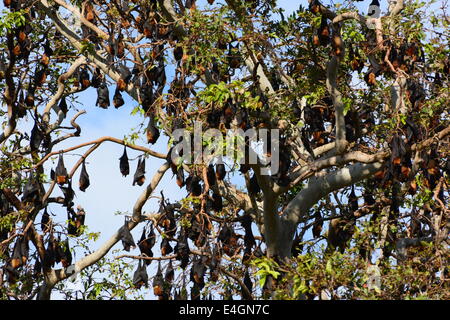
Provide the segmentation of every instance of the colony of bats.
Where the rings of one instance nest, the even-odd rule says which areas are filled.
[[[180,33],[160,15],[157,1],[148,1],[144,4],[136,1],[113,1],[110,5],[118,12],[119,22],[103,26],[109,37],[103,40],[92,28],[82,25],[80,37],[97,50],[104,49],[104,59],[119,77],[112,85],[101,69],[90,64],[80,66],[71,78],[72,90],[79,92],[94,88],[97,95],[95,106],[106,109],[111,106],[110,91],[113,87],[112,105],[117,109],[126,105],[125,95],[133,90],[146,116],[145,138],[148,144],[156,144],[163,124],[158,121],[161,112],[174,120],[164,130],[171,131],[189,126],[189,108],[196,97],[195,83],[200,80],[189,67],[196,64],[186,62],[193,53],[183,46]],[[167,160],[178,187],[185,188],[188,197],[206,199],[205,203],[194,202],[189,210],[162,197],[158,219],[144,227],[139,241],[135,243],[126,218],[118,233],[125,251],[137,247],[144,258],[153,258],[157,241],[161,257],[174,256],[170,259],[158,261],[157,272],[152,281],[153,293],[162,299],[187,299],[186,281],[192,282],[191,299],[199,299],[207,277],[213,281],[217,280],[224,254],[230,258],[242,255],[244,263],[255,257],[262,257],[261,241],[256,241],[252,231],[253,219],[245,212],[228,221],[224,219],[214,220],[215,215],[222,213],[227,204],[217,185],[227,177],[227,167],[222,163],[208,163],[206,173],[206,182],[201,168],[192,168],[188,173],[168,156]],[[389,205],[393,214],[389,219],[394,220],[402,204],[398,183],[406,184],[409,194],[416,194],[418,187],[414,176],[419,171],[423,173],[425,186],[433,191],[444,172],[450,173],[449,164],[443,165],[436,147],[423,154],[417,168],[413,168],[411,145],[422,140],[429,129],[417,122],[411,113],[407,118],[400,132],[387,140],[392,154],[387,166],[364,185],[369,190],[379,183],[386,191],[386,196],[377,202],[363,189],[359,197],[354,186],[349,188],[347,205],[341,216],[330,221],[327,237],[328,250],[338,249],[343,252],[352,236],[356,219],[370,210],[373,220],[385,205]],[[4,5],[11,11],[28,8],[25,23],[8,33],[6,48],[0,55],[0,81],[5,79],[8,64],[14,63],[29,64],[27,83],[18,81],[13,99],[15,116],[19,119],[32,114],[34,125],[29,136],[19,138],[27,140],[33,157],[51,152],[52,138],[36,108],[42,104],[42,93],[53,88],[48,83],[55,75],[51,65],[65,52],[46,37],[36,39],[32,29],[41,13],[28,1],[4,1]],[[73,180],[64,163],[64,153],[59,153],[56,168],[51,170],[50,181],[62,191],[62,199],[49,198],[61,205],[67,213],[67,225],[64,232],[58,232],[48,208],[49,200],[43,201],[45,190],[39,176],[43,171],[30,171],[23,184],[15,193],[26,208],[35,208],[34,219],[42,210],[40,226],[45,245],[44,253],[34,252],[33,276],[37,276],[58,264],[67,267],[73,263],[68,238],[82,235],[86,214],[79,205],[75,210]],[[373,88],[380,77],[393,78],[393,72],[382,58],[387,54],[393,68],[409,74],[419,71],[425,60],[425,54],[418,43],[403,41],[394,43],[386,39],[383,51],[378,53],[380,68],[376,68],[367,60],[370,47],[342,41],[340,30],[333,29],[325,7],[317,0],[310,2],[309,11],[320,18],[320,23],[309,39],[311,48],[339,58],[353,71],[361,74],[368,87]],[[278,124],[271,120],[270,111],[264,104],[270,98],[257,87],[257,77],[253,74],[249,91],[263,102],[263,107],[250,111],[231,98],[219,107],[213,106],[200,111],[195,118],[204,122],[204,129],[215,128],[225,133],[230,128],[251,129],[278,128]],[[300,107],[297,101],[293,102],[288,113],[293,120],[303,118],[305,125],[301,131],[301,141],[313,159],[314,149],[334,141],[334,132],[325,129],[336,122],[332,98],[325,93],[316,103]],[[212,81],[230,83],[237,70],[244,68],[240,41],[233,35],[230,42],[220,39],[214,45],[226,58],[213,60],[204,67]],[[12,240],[10,248],[0,248],[0,252],[6,257],[4,266],[10,283],[16,282],[22,269],[30,260],[30,232],[25,232]],[[369,112],[360,108],[348,111],[345,116],[347,141],[357,143],[363,141],[363,132],[371,130],[375,124]],[[291,157],[291,139],[282,127],[280,145],[280,171],[271,177],[271,183],[287,188],[291,183],[289,174],[297,163]],[[420,112],[427,95],[425,85],[411,77],[407,79],[407,99],[413,112]],[[258,200],[262,192],[256,174],[247,162],[238,167],[241,174],[248,174],[250,195]],[[83,17],[94,26],[107,14],[88,0],[81,4]],[[133,58],[127,48],[129,32],[133,28],[151,45],[148,51],[137,49]],[[148,287],[147,267],[154,260],[145,259],[139,262],[132,281],[137,288]],[[146,158],[143,154],[137,160],[131,185],[141,187],[146,183]],[[426,208],[422,218],[412,220],[411,234],[423,235],[428,216],[434,208]],[[318,209],[312,216],[311,230],[314,238],[321,238],[324,219]],[[85,192],[91,185],[85,159],[82,159],[78,185],[80,191]],[[449,61],[431,77],[434,85],[439,86],[448,79]],[[0,191],[1,217],[6,215],[14,209],[11,197]],[[131,173],[126,145],[118,162],[121,175],[125,177]],[[242,296],[248,300],[253,287],[247,268],[243,274],[243,282],[248,290],[242,290]],[[59,101],[57,109],[65,116],[72,107],[66,101],[72,97],[64,93]],[[295,80],[303,66],[294,61],[284,67]],[[183,288],[173,288],[175,274],[174,269],[179,266],[183,271]],[[263,1],[251,1],[249,12],[267,9],[271,4]],[[175,60],[175,77],[169,82],[166,72],[169,56]],[[270,77],[272,88],[283,91],[285,86],[275,72]],[[180,10],[193,10],[196,1],[178,1]],[[6,240],[15,230],[0,227],[0,241]],[[261,57],[255,62],[267,70],[271,69]],[[294,241],[293,256],[300,253],[299,242]],[[191,248],[203,251],[202,255],[193,254]],[[438,118],[431,124],[439,131]],[[62,37],[54,30],[54,40]],[[270,139],[265,147],[270,155]],[[443,190],[438,196],[444,202]],[[363,198],[363,205],[358,204],[358,198]],[[158,238],[155,231],[165,235]],[[217,241],[210,240],[217,233]]]

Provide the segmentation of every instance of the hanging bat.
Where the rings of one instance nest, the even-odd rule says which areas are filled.
[[[327,21],[327,17],[326,19],[323,15],[321,19],[321,24],[318,30],[318,35],[319,41],[322,46],[327,46],[330,41],[330,30]]]
[[[249,275],[248,270],[246,270],[244,275],[244,279],[243,282],[246,287],[251,294],[253,287],[253,285]],[[245,290],[241,290],[243,294],[245,300],[246,298],[247,300],[252,298],[250,295],[250,297],[246,294]]]
[[[344,53],[344,47],[342,39],[340,35],[341,34],[339,34],[335,32],[332,37],[332,46],[334,54],[338,57],[343,57]]]
[[[35,89],[36,88],[32,87],[27,90],[27,94],[24,100],[26,105],[27,106],[31,108],[34,107],[34,103],[35,99],[34,98]]]
[[[189,195],[197,197],[201,195],[202,189],[200,183],[200,179],[198,176],[194,175],[190,175],[186,180],[186,190],[191,194]]]
[[[128,222],[126,218],[124,224],[120,229],[119,232],[119,236],[121,240],[125,251],[130,251],[130,248],[134,248],[137,246],[136,245],[128,227]]]
[[[199,285],[200,288],[203,288],[205,283],[204,282],[204,276],[206,271],[206,267],[201,258],[197,257],[199,258],[195,259],[191,268],[190,279],[192,281]]]
[[[30,147],[31,151],[35,151],[40,149],[39,148],[44,137],[43,134],[39,128],[37,121],[35,121],[33,128],[31,132],[30,139]]]
[[[31,172],[28,180],[24,187],[21,201],[24,202],[35,202],[39,200],[40,193],[39,186],[35,179],[35,178],[32,177]]]
[[[49,231],[50,227],[49,222],[50,224],[50,216],[47,211],[47,206],[44,210],[43,215],[42,215],[40,224],[42,232],[46,233],[47,232]]]
[[[213,164],[209,164],[207,170],[207,180],[210,187],[214,186],[216,183],[216,175]]]
[[[160,247],[161,252],[162,256],[165,256],[173,252],[173,250],[168,239],[169,238],[164,237],[161,242]]]
[[[62,185],[68,182],[68,175],[67,170],[64,165],[63,155],[62,151],[59,155],[59,158],[57,166],[55,170],[56,182],[61,185]]]
[[[231,237],[232,233],[232,229],[226,224],[224,224],[224,225],[220,231],[218,236],[219,242],[220,240],[223,244],[224,243],[228,242]]]
[[[96,67],[91,80],[91,86],[98,89],[102,82],[102,77],[101,70],[97,67]]]
[[[225,177],[226,173],[225,166],[223,163],[217,163],[216,166],[216,176],[217,180],[222,181]]]
[[[167,266],[164,279],[166,283],[172,283],[174,278],[174,271],[173,267],[172,262],[170,259],[169,262]]]
[[[76,225],[76,214],[72,207],[68,207],[67,210],[67,217],[68,222],[67,231],[68,235],[77,236],[78,236],[78,231]]]
[[[95,13],[93,5],[90,2],[86,1],[85,4],[85,17],[89,22],[93,23],[95,19]]]
[[[96,106],[106,109],[109,107],[110,103],[109,96],[109,92],[105,82],[103,81],[97,89],[97,97]]]
[[[152,225],[149,233],[147,237],[145,234],[145,227],[143,230],[142,235],[138,243],[139,251],[140,249],[141,255],[143,255],[149,257],[153,257],[152,247],[153,247],[156,241],[156,237],[153,230],[153,226]],[[152,261],[153,260],[145,260],[146,265],[150,265]]]
[[[132,74],[128,68],[124,65],[122,64],[118,67],[118,71],[120,75],[120,78],[117,83],[117,87],[120,91],[124,91],[130,80],[132,76]]]
[[[148,82],[145,78],[143,84],[139,89],[139,96],[141,100],[141,104],[144,111],[147,112],[154,101],[153,94],[153,86],[149,80]]]
[[[261,190],[260,186],[259,186],[256,174],[254,173],[250,179],[249,184],[249,188],[248,190],[251,195],[255,195],[259,193]]]
[[[178,241],[174,249],[175,254],[177,255],[176,259],[181,262],[180,267],[184,270],[187,266],[189,262],[189,252],[190,254],[189,246],[185,230],[181,230],[179,236]]]
[[[254,238],[251,226],[252,224],[252,220],[249,214],[245,214],[247,215],[244,215],[242,221],[241,219],[241,224],[244,228],[245,232],[244,239],[244,243],[247,248],[250,248],[257,244]]]
[[[83,159],[82,166],[82,167],[79,180],[79,189],[84,192],[89,187],[90,183],[89,176],[86,169],[85,162]]]
[[[173,53],[174,57],[177,62],[180,62],[183,57],[184,54],[183,49],[181,46],[177,46],[173,51]]]
[[[138,266],[133,276],[133,285],[138,289],[139,289],[143,286],[148,287],[148,276],[145,264],[140,261],[139,262]]]
[[[59,106],[58,106],[61,111],[65,114],[67,114],[68,110],[67,102],[66,101],[65,97],[62,97],[60,102]]]
[[[158,263],[158,267],[157,272],[153,280],[152,287],[153,285],[153,291],[154,295],[161,297],[163,296],[164,292],[164,280],[161,269],[160,262],[159,260]]]
[[[70,250],[69,243],[68,239],[66,239],[64,243],[59,245],[61,249],[60,252],[60,261],[64,268],[66,268],[72,264],[72,255]]]
[[[22,245],[23,237],[17,237],[17,239],[14,246],[13,252],[10,263],[13,269],[17,269],[19,267],[23,264],[22,255]]]
[[[81,87],[83,90],[87,89],[90,85],[90,77],[86,67],[83,66],[80,71],[78,76],[79,76],[78,80],[81,85]]]
[[[147,142],[150,144],[155,144],[158,139],[160,135],[159,129],[157,128],[154,117],[153,115],[150,115],[150,117],[148,125],[146,130]]]
[[[184,174],[184,172],[182,166],[180,166],[177,170],[176,177],[176,181],[178,186],[181,188],[185,185]]]
[[[133,180],[133,187],[136,183],[138,186],[142,186],[144,184],[145,180],[145,159],[144,157],[141,161],[141,156],[138,160],[137,168],[136,169]]]
[[[315,239],[320,237],[321,235],[323,224],[323,220],[320,214],[320,211],[317,211],[315,215],[315,219],[313,225],[312,232],[313,236]]]
[[[309,9],[312,13],[316,14],[321,12],[321,5],[320,1],[316,0],[312,0],[309,5]]]
[[[116,89],[113,98],[113,104],[116,109],[124,105],[124,101],[119,89],[117,87]]]
[[[68,180],[68,184],[67,187],[60,185],[59,186],[64,196],[64,202],[63,206],[70,207],[73,205],[73,201],[75,194],[73,189],[72,188],[72,184],[71,180]]]
[[[223,203],[221,195],[217,193],[214,190],[212,197],[213,201],[212,202],[212,208],[216,213],[221,212],[223,209]]]
[[[44,270],[48,270],[49,269],[55,265],[55,257],[54,244],[53,246],[54,240],[53,235],[50,235],[48,242],[47,247],[44,254],[43,264],[43,268]]]
[[[120,166],[119,164],[121,174],[125,177],[126,176],[129,174],[129,163],[127,154],[126,150],[126,146],[124,146],[124,150],[123,155],[119,158],[120,162]]]
[[[53,54],[53,50],[51,49],[50,44],[48,40],[49,39],[47,39],[43,46],[44,46],[44,53],[40,61],[44,66],[48,66],[50,59],[50,58]]]

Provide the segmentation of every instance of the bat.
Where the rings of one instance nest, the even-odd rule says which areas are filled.
[[[235,69],[239,68],[241,65],[241,58],[239,54],[239,49],[238,45],[235,47],[233,47],[230,43],[229,47],[228,56],[228,64],[230,68]]]
[[[216,175],[213,164],[209,164],[207,170],[207,180],[210,187],[214,186],[216,183]]]
[[[119,158],[120,162],[120,164],[119,165],[121,174],[125,177],[126,176],[129,174],[129,162],[126,150],[126,146],[124,146],[124,150],[123,155]]]
[[[128,222],[126,218],[125,219],[124,225],[119,229],[119,236],[121,240],[125,251],[130,251],[130,248],[134,248],[137,246],[136,245],[128,227]]]
[[[191,269],[190,276],[190,280],[196,283],[201,288],[203,288],[205,284],[204,281],[204,276],[206,271],[206,267],[201,258],[197,257],[193,262]]]
[[[82,169],[80,174],[79,183],[79,189],[84,192],[89,187],[90,183],[89,176],[86,169],[85,162],[84,160],[82,164]]]
[[[60,185],[62,185],[68,182],[68,174],[64,164],[63,154],[62,151],[59,155],[59,159],[55,170],[56,182]]]
[[[109,92],[105,82],[103,81],[99,86],[97,89],[97,95],[96,106],[106,109],[109,107],[110,103],[109,96]]]
[[[163,296],[164,288],[164,280],[161,269],[160,261],[158,261],[158,267],[157,272],[153,280],[152,287],[153,285],[153,291],[154,295],[159,296],[159,297]]]
[[[48,66],[50,59],[50,58],[53,54],[53,50],[51,49],[50,44],[48,40],[49,39],[47,39],[43,46],[44,46],[44,52],[42,57],[40,61],[44,66]]]
[[[90,77],[86,67],[82,67],[80,73],[79,71],[79,76],[78,80],[81,85],[81,87],[83,90],[88,88],[90,85]]]
[[[220,231],[218,236],[219,242],[220,240],[223,244],[224,243],[228,242],[231,237],[233,231],[232,230],[227,224],[224,224],[224,225]]]
[[[44,254],[43,265],[43,269],[46,270],[50,269],[51,267],[55,265],[55,255],[53,241],[53,235],[50,235],[48,242],[47,247]]]
[[[85,17],[89,22],[93,23],[95,18],[95,14],[93,5],[89,2],[85,2]]]
[[[91,80],[91,86],[98,89],[102,82],[102,78],[101,71],[98,67],[96,67]]]
[[[68,220],[68,234],[74,236],[78,237],[77,236],[81,235],[81,226],[83,226],[85,221],[85,213],[84,209],[79,206],[78,205],[77,210],[76,214],[75,211],[70,207],[67,208]]]
[[[348,202],[350,206],[350,209],[354,212],[358,210],[359,208],[358,203],[358,199],[356,196],[354,189],[354,185],[352,185],[350,194],[349,194],[348,198]]]
[[[147,142],[150,144],[155,144],[158,139],[160,135],[160,132],[155,123],[155,120],[153,115],[150,115],[150,117],[148,125],[146,130]]]
[[[78,236],[78,231],[76,225],[76,220],[75,222],[76,217],[76,213],[75,212],[72,208],[68,207],[67,209],[68,223],[67,229],[68,235],[77,236]]]
[[[145,158],[143,158],[141,159],[141,156],[138,160],[137,168],[136,169],[133,180],[133,187],[136,183],[138,186],[142,186],[144,184],[145,180]]]
[[[250,179],[249,182],[249,188],[248,190],[251,195],[255,195],[259,193],[261,190],[260,186],[259,186],[256,174],[254,173]]]
[[[183,57],[184,54],[183,49],[181,46],[177,46],[173,51],[173,53],[174,57],[177,62],[180,62]]]
[[[116,109],[124,105],[124,101],[119,89],[117,87],[116,89],[113,98],[113,104]]]
[[[117,87],[120,91],[124,91],[132,76],[132,74],[128,68],[124,65],[122,64],[118,67],[118,71],[120,75],[120,78],[117,83]]]
[[[164,279],[166,283],[172,283],[172,282],[174,278],[174,271],[172,263],[172,261],[170,260],[167,266]]]
[[[214,190],[212,197],[213,200],[212,205],[212,209],[217,213],[222,211],[223,209],[223,203],[221,195],[217,193]]]
[[[177,244],[175,245],[174,252],[177,256],[176,259],[181,262],[180,267],[184,270],[187,266],[189,262],[189,252],[190,254],[189,246],[186,234],[186,232],[182,229],[179,236]]]
[[[28,180],[24,187],[22,198],[22,202],[35,202],[39,200],[39,196],[40,194],[39,190],[39,186],[36,181],[35,178],[32,177],[31,172]]]
[[[66,187],[59,185],[60,188],[64,196],[64,202],[63,206],[70,207],[73,205],[73,201],[75,194],[73,189],[72,188],[72,183],[70,179],[68,182],[68,183],[67,187]]]
[[[223,163],[217,163],[216,166],[216,176],[217,180],[222,181],[225,177],[226,173],[225,166]]]
[[[47,232],[49,231],[50,227],[49,222],[50,224],[50,217],[47,211],[47,207],[46,207],[42,215],[40,224],[42,232],[46,233]]]
[[[317,211],[315,215],[316,216],[313,224],[312,233],[314,238],[319,238],[321,235],[323,224],[323,220],[321,216],[319,211]]]
[[[13,252],[10,263],[12,268],[15,269],[16,269],[22,265],[23,264],[22,255],[22,245],[23,237],[17,237],[17,239],[14,246]]]
[[[196,196],[196,197],[201,195],[202,189],[200,183],[200,179],[198,176],[194,175],[190,175],[186,180],[186,190],[189,192],[191,196]]]
[[[145,233],[145,228],[144,228],[140,239],[138,243],[139,251],[140,249],[141,255],[142,255],[150,257],[153,257],[153,253],[151,249],[152,249],[156,241],[156,237],[154,233],[153,227],[152,225],[149,233],[147,237]],[[152,261],[153,260],[145,260],[146,265],[150,265]]]
[[[61,256],[61,262],[64,268],[66,268],[72,264],[72,256],[69,245],[69,241],[70,240],[66,239],[63,245],[63,250]]]
[[[143,286],[148,287],[148,276],[146,268],[146,265],[140,261],[139,262],[138,267],[134,273],[133,278],[133,285],[138,289],[139,289]]]
[[[177,185],[181,188],[185,185],[184,174],[184,172],[182,166],[180,166],[177,170],[176,175],[176,179]]]
[[[153,86],[150,81],[145,80],[143,85],[139,88],[139,96],[141,100],[141,105],[145,112],[147,112],[154,101],[153,94]]]
[[[246,214],[247,215],[244,215],[242,221],[241,219],[241,224],[244,228],[245,232],[244,239],[244,243],[247,248],[250,248],[256,245],[256,241],[255,241],[251,226],[252,222],[250,215]]]
[[[340,35],[336,33],[333,33],[332,40],[332,47],[335,55],[339,57],[342,57],[344,54],[344,48],[342,39]]]
[[[321,20],[321,24],[318,30],[318,35],[319,41],[322,46],[327,46],[330,41],[330,32],[328,24],[326,18],[322,16]]]
[[[67,102],[66,101],[65,97],[62,97],[60,102],[59,106],[58,106],[61,111],[65,114],[67,114],[68,110]]]
[[[162,256],[165,256],[173,252],[173,250],[168,239],[169,238],[164,237],[161,242],[160,247]]]

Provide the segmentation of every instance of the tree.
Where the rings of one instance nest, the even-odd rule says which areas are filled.
[[[274,1],[211,1],[201,4],[191,1],[67,1],[61,0],[5,1],[1,24],[0,86],[3,96],[2,121],[0,252],[3,263],[0,284],[2,297],[50,299],[52,290],[71,275],[105,262],[104,256],[121,240],[125,251],[137,245],[141,254],[117,257],[135,259],[134,287],[141,288],[151,282],[152,292],[161,299],[220,297],[304,299],[325,298],[448,298],[449,163],[449,21],[444,4],[437,11],[434,3],[398,1],[392,2],[381,17],[375,0],[367,17],[351,1],[333,7],[313,0],[286,18]],[[100,248],[73,262],[70,248],[95,236],[84,227],[85,210],[74,201],[74,173],[80,172],[79,190],[89,192],[90,182],[85,160],[105,142],[125,145],[119,168],[124,176],[130,174],[127,149],[142,151],[132,184],[144,189],[133,207],[131,216]],[[117,108],[123,107],[126,94],[140,105],[133,112],[142,115],[142,129],[127,140],[106,136],[58,151],[58,145],[82,134],[77,119],[87,111],[74,112],[75,96],[93,87],[97,90],[96,107],[107,109],[112,104]],[[240,139],[242,149],[231,140],[214,144],[211,137],[196,142],[206,149],[231,148],[224,164],[208,152],[192,160],[186,147],[181,151],[175,147],[195,139],[195,126],[199,124],[202,130],[217,129],[221,137],[231,132],[254,129],[258,137]],[[159,211],[145,214],[141,210],[162,179],[172,171],[174,181],[189,194],[182,201],[169,203],[162,192]],[[168,151],[156,151],[138,142],[141,136],[152,146],[162,133],[169,138]],[[59,203],[68,216],[67,221],[53,221],[47,210],[49,203]],[[149,182],[145,180],[147,157],[164,160]],[[85,150],[73,168],[66,170],[63,155],[74,150]],[[130,231],[140,224],[145,224],[140,240],[135,242]],[[149,281],[146,266],[155,259],[159,265]],[[58,165],[48,173],[43,169],[50,159],[58,157]],[[30,133],[18,122],[33,122]],[[54,197],[55,187],[59,187],[65,197]],[[96,285],[96,292],[109,288]],[[181,128],[186,135],[175,136]],[[262,140],[263,151],[255,145]],[[263,139],[268,129],[271,138]],[[125,289],[130,280],[123,278]],[[257,161],[249,161],[257,153]]]

